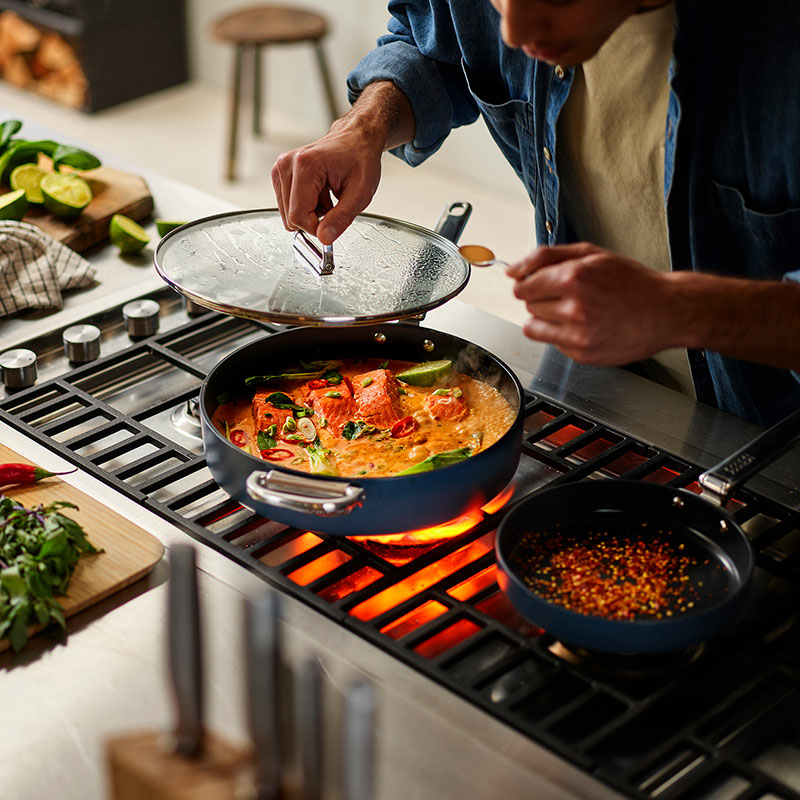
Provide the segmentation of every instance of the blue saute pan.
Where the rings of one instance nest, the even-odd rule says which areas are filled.
[[[407,323],[388,323],[383,325],[331,328],[302,327],[277,333],[250,343],[227,356],[208,373],[200,394],[200,410],[208,468],[217,483],[230,495],[267,518],[299,528],[331,534],[357,536],[401,533],[444,523],[488,502],[503,490],[516,472],[522,441],[524,407],[522,387],[511,369],[489,352],[471,342],[449,334]],[[516,414],[510,428],[497,442],[462,461],[428,472],[400,476],[344,478],[310,474],[265,461],[232,444],[210,421],[221,395],[245,388],[244,379],[262,364],[290,366],[300,362],[353,357],[409,360],[452,359],[456,370],[491,384],[505,397]]]
[[[734,620],[742,605],[752,578],[754,558],[746,532],[723,507],[734,488],[790,448],[800,437],[800,411],[795,412],[698,478],[703,495],[662,485],[618,479],[586,480],[542,490],[520,501],[502,520],[496,538],[498,582],[514,606],[527,619],[566,645],[593,651],[621,654],[671,653],[712,638]],[[554,576],[554,563],[563,563],[564,553],[613,546],[617,553],[628,553],[635,544],[663,554],[665,544],[685,562],[673,577],[682,590],[667,594],[659,614],[638,614],[626,619],[603,615],[599,603],[568,605],[560,578]],[[623,581],[633,577],[638,585],[652,577],[629,570]]]

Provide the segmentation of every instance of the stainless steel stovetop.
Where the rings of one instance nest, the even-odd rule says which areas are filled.
[[[159,331],[131,340],[117,305],[83,319],[101,329],[101,358],[85,365],[71,364],[64,358],[60,326],[14,343],[37,352],[39,373],[36,385],[0,397],[0,421],[43,444],[237,564],[420,674],[429,682],[525,737],[553,759],[597,780],[598,793],[572,786],[575,796],[600,796],[599,789],[628,797],[800,798],[800,755],[795,722],[800,699],[800,625],[796,622],[800,589],[800,514],[793,476],[800,475],[795,457],[787,457],[737,496],[736,513],[759,555],[756,586],[743,617],[717,641],[670,659],[612,659],[571,652],[518,617],[496,585],[492,545],[494,532],[506,506],[488,507],[451,539],[411,548],[318,535],[267,521],[228,499],[207,472],[190,407],[209,368],[230,351],[275,329],[268,325],[206,313],[190,316],[170,289],[147,293],[160,304]],[[623,371],[583,369],[525,341],[514,327],[455,302],[429,316],[428,323],[486,345],[516,369],[527,388],[525,442],[510,501],[555,482],[620,476],[691,487],[700,471],[753,436],[751,427],[692,403]]]

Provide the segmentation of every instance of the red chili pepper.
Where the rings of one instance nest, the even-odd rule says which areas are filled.
[[[244,447],[246,444],[246,437],[244,431],[240,430],[235,430],[230,432],[230,441],[238,447]]]
[[[34,465],[19,463],[8,463],[6,464],[0,464],[0,486],[16,484],[30,484],[51,476],[66,474],[76,471],[76,469],[60,472],[51,472]]]
[[[406,416],[395,423],[392,427],[390,433],[393,438],[401,438],[410,434],[417,428],[417,421],[411,416]]]
[[[353,385],[349,377],[345,376],[344,375],[343,380],[344,382],[350,392],[351,395],[355,394],[354,393]]]
[[[291,450],[284,448],[276,448],[278,447],[261,450],[260,453],[261,457],[267,460],[274,461],[280,461],[295,455]]]
[[[318,379],[313,379],[308,382],[308,388],[313,390],[318,389],[324,388],[330,385],[330,383],[327,379],[322,378]]]

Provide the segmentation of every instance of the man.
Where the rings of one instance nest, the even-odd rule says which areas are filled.
[[[382,151],[389,149],[415,167],[436,150],[452,128],[483,117],[493,137],[525,185],[535,209],[538,250],[508,270],[531,316],[523,330],[528,337],[553,344],[576,361],[615,366],[655,356],[668,379],[699,399],[764,426],[800,406],[800,328],[800,6],[793,0],[774,0],[760,5],[724,0],[391,0],[389,32],[348,76],[353,107],[321,140],[280,156],[271,173],[285,226],[304,229],[330,244],[368,204],[378,186]]]

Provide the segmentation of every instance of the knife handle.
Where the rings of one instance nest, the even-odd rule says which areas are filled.
[[[168,587],[168,650],[170,674],[174,694],[177,719],[173,734],[175,751],[184,756],[191,757],[199,753],[202,740],[202,719],[203,715],[202,668],[199,602],[194,548],[189,545],[175,545],[170,548],[170,573]]]
[[[322,800],[322,767],[323,741],[322,728],[323,724],[322,713],[322,670],[320,662],[314,656],[301,665],[296,681],[295,696],[296,719],[298,738],[298,753],[301,778],[301,800]]]
[[[375,717],[375,693],[371,682],[360,680],[350,686],[346,693],[344,713],[344,800],[374,800],[374,739]]]
[[[259,800],[278,800],[282,791],[281,758],[279,719],[279,674],[281,659],[280,630],[280,599],[274,591],[254,598],[246,598],[245,603],[245,627],[247,710],[249,730],[254,752],[255,774],[255,797]]]

